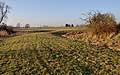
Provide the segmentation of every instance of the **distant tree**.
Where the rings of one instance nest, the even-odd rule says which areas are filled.
[[[68,27],[68,24],[65,24],[65,27]]]
[[[74,25],[73,24],[69,25],[71,24],[65,24],[65,27],[74,27]]]
[[[3,30],[1,31],[6,30],[7,32],[7,25],[4,23],[3,22],[0,26],[0,30]]]
[[[90,29],[90,31],[91,31],[96,34],[110,33],[115,32],[116,34],[117,30],[117,23],[114,15],[110,13],[102,13],[98,11],[99,12],[92,11],[94,12],[90,12],[86,15],[87,17],[82,20],[86,21],[87,24]]]
[[[19,28],[21,27],[21,24],[19,23],[17,23],[16,27]]]
[[[0,1],[0,24],[1,24],[3,20],[7,18],[7,15],[9,12],[10,7],[4,3],[5,2]]]
[[[30,28],[30,24],[26,24],[25,27],[26,28]]]
[[[65,24],[65,27],[70,27],[70,24]]]
[[[71,26],[72,27],[74,27],[73,23]]]
[[[0,0],[0,31],[5,31],[9,34],[14,33],[13,28],[14,27],[8,26],[6,25],[8,24],[3,23],[3,19],[4,20],[8,18],[7,14],[8,15],[10,7]]]
[[[7,26],[7,30],[8,34],[11,34],[16,32],[13,30],[13,26]]]

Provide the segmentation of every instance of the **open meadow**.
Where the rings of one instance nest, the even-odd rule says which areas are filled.
[[[0,0],[0,75],[120,75],[120,0]]]
[[[81,42],[79,40],[69,39],[61,36],[61,35],[66,33],[69,29],[69,33],[71,31],[78,31],[79,27],[75,28],[69,28],[71,27],[66,28],[62,27],[63,28],[56,28],[52,27],[54,28],[35,28],[19,30],[18,31],[24,34],[21,34],[16,36],[5,38],[0,41],[0,75],[120,75],[120,52],[118,51],[114,51],[103,46],[104,47],[99,47]]]

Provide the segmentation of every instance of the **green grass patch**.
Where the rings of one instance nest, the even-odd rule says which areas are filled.
[[[25,74],[32,75],[114,75],[118,75],[120,74],[119,69],[120,71],[120,52],[111,50],[104,47],[98,47],[90,45],[88,45],[82,42],[80,42],[76,40],[72,40],[55,36],[49,33],[30,33],[32,34],[28,34],[20,36],[13,37],[5,39],[0,42],[0,74],[6,75],[7,74],[14,75],[12,74],[19,75],[27,75]]]

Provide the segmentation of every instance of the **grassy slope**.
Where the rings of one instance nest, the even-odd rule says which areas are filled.
[[[34,75],[35,74],[46,75],[44,74],[51,75],[92,75],[90,74],[97,75],[114,75],[112,74],[120,75],[120,71],[119,73],[120,67],[120,52],[110,50],[103,47],[96,47],[91,45],[87,45],[84,43],[76,41],[78,40],[73,40],[62,38],[55,36],[52,35],[48,33],[32,33],[30,34],[25,35],[9,38],[7,39],[2,41],[0,44],[0,74],[9,74],[13,75],[14,74],[18,74],[22,75],[26,74],[30,75],[30,74]]]

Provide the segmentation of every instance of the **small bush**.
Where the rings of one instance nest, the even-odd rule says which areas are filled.
[[[88,23],[88,27],[91,29],[89,30],[96,34],[109,33],[115,32],[116,34],[117,30],[117,25],[114,15],[109,13],[103,13],[97,12],[93,13],[92,12],[88,13],[88,18],[84,20]]]
[[[3,23],[4,24],[0,25],[0,29],[1,33],[3,30],[5,32],[6,31],[9,35],[13,33],[14,33],[13,27],[11,26],[7,26],[7,25]]]
[[[12,26],[7,26],[7,31],[10,35],[11,34],[16,32],[14,31]]]
[[[74,24],[69,25],[71,24],[65,24],[65,27],[74,27]]]
[[[26,24],[25,27],[26,28],[30,28],[30,24]]]

